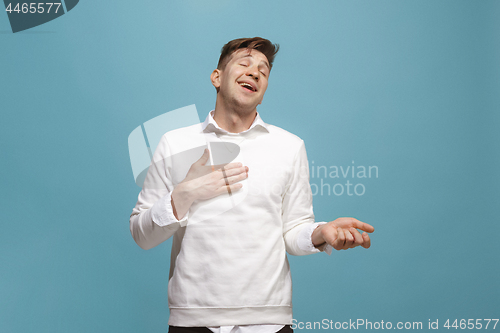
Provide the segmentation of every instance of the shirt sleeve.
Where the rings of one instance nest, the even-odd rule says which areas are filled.
[[[317,248],[312,244],[311,236],[314,230],[321,223],[314,223],[315,218],[313,212],[311,187],[309,181],[309,170],[307,156],[303,140],[299,149],[295,156],[289,181],[283,197],[282,206],[283,234],[287,252],[293,255],[306,255],[324,251],[331,254],[331,248],[324,246]]]
[[[171,194],[174,188],[170,175],[170,159],[167,139],[163,136],[156,150],[146,176],[142,190],[139,194],[137,202],[130,217],[130,230],[133,238],[140,247],[147,250],[156,246],[163,242],[172,236],[180,227],[184,227],[187,223],[188,213],[181,220],[177,220],[173,213],[173,209],[171,203]]]
[[[302,229],[298,236],[297,242],[298,246],[301,250],[314,253],[323,251],[329,255],[331,255],[332,251],[332,246],[326,243],[318,247],[314,246],[312,242],[312,234],[317,227],[321,225],[328,223],[326,222],[319,222],[310,224]]]

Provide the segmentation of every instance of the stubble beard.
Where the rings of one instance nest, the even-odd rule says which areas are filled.
[[[224,106],[227,111],[231,113],[233,113],[241,117],[249,116],[251,114],[255,111],[258,104],[254,106],[242,103],[236,96],[231,96],[231,97],[223,99],[225,104]]]

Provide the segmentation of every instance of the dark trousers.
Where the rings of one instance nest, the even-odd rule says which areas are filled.
[[[169,326],[169,330],[168,333],[213,333],[211,330],[205,327],[187,327]],[[291,325],[285,325],[282,329],[277,332],[278,333],[293,333],[293,331],[290,326]]]

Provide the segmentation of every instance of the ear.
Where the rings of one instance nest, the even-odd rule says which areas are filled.
[[[211,74],[210,79],[211,77],[211,81],[214,87],[218,90],[220,86],[220,76],[221,72],[219,69],[215,69]]]

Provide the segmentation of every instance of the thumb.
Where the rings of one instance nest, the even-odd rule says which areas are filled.
[[[208,148],[205,148],[203,154],[197,162],[197,164],[201,165],[205,165],[209,159],[209,155],[210,155]]]

